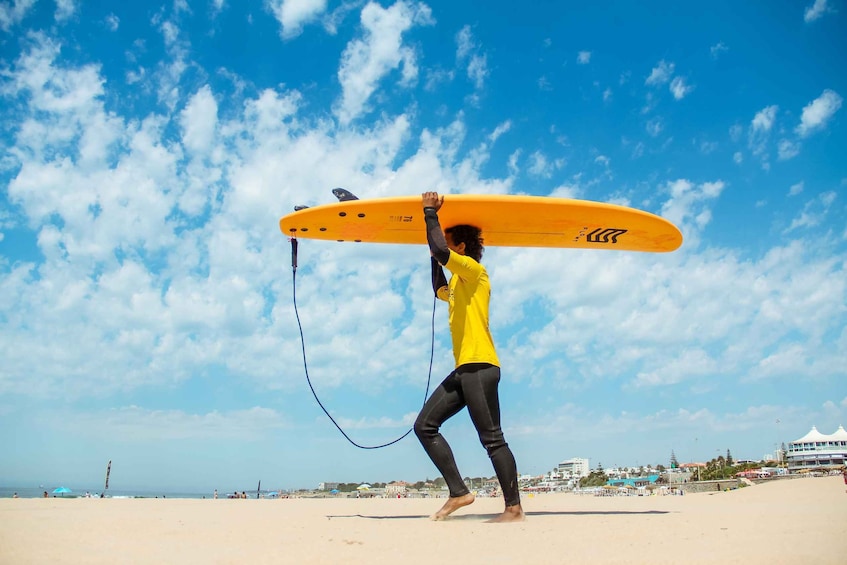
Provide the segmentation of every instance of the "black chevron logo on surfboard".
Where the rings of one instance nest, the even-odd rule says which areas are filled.
[[[629,230],[616,228],[598,228],[586,235],[586,240],[591,243],[607,243],[617,244],[617,238],[627,232]]]

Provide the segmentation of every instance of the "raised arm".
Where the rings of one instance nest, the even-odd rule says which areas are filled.
[[[449,249],[441,227],[439,221],[437,213],[444,201],[444,196],[439,197],[438,192],[427,192],[422,194],[422,203],[424,211],[427,233],[427,239],[432,256],[442,265],[446,264],[449,258]]]

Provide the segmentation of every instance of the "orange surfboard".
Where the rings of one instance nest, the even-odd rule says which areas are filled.
[[[469,224],[481,228],[485,246],[585,248],[653,252],[668,252],[678,249],[682,242],[682,234],[676,226],[662,217],[637,209],[611,204],[580,200],[537,196],[447,194],[438,215],[443,229],[460,224]],[[345,201],[302,209],[282,217],[279,222],[282,233],[291,237],[343,241],[398,244],[426,244],[426,230],[420,195]]]

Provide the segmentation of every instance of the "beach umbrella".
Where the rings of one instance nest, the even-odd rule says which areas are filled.
[[[64,487],[58,487],[51,492],[54,494],[59,494],[63,495],[67,493],[72,493],[71,489]]]
[[[332,494],[338,494],[339,492],[339,490],[337,489],[333,489],[329,492]]]
[[[367,490],[371,488],[370,484],[364,483],[357,487],[357,490]]]

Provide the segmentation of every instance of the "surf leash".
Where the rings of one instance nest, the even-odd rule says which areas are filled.
[[[342,428],[320,400],[310,379],[308,368],[304,334],[298,310],[296,292],[296,282],[298,242],[295,236],[288,239],[291,243],[292,289],[294,310],[299,331],[304,370],[308,385],[315,400],[325,414],[349,443],[360,449],[377,449],[387,447],[401,441],[413,431],[413,425],[403,434],[392,441],[378,445],[362,445],[353,440]],[[429,367],[426,389],[422,405],[426,402],[430,386],[432,373],[434,353],[435,331],[436,297],[434,297],[431,321],[431,341]]]

